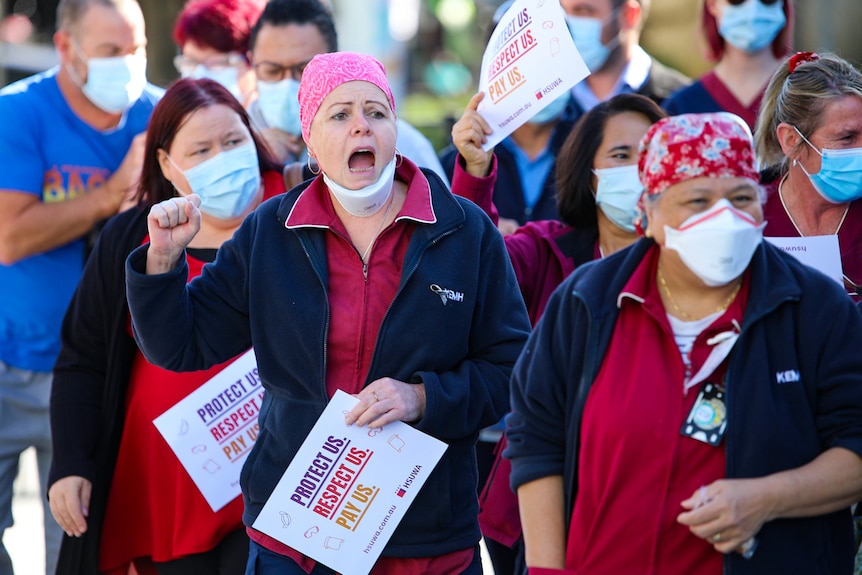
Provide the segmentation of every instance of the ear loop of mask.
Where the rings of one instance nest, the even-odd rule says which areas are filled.
[[[823,153],[817,148],[794,126],[792,127],[800,137],[819,155],[823,158]],[[799,167],[810,179],[811,175],[804,166],[798,159],[794,158],[792,162],[794,165],[798,165]]]
[[[167,158],[174,168],[180,172],[185,177],[185,171],[180,168],[172,158],[169,153],[165,149],[165,154]],[[178,187],[173,180],[167,179],[172,185],[176,192],[181,196],[185,194]],[[191,186],[187,181],[187,185]],[[193,189],[191,193],[194,193]]]
[[[816,147],[799,131],[797,127],[793,126],[793,128],[800,137],[816,152],[822,157],[823,157],[823,153]]]
[[[622,27],[619,23],[619,19],[622,13],[622,6],[613,9],[608,19],[602,23],[602,31],[604,31],[604,27],[612,22],[617,26],[617,31],[615,35],[608,43],[603,45],[608,51],[609,54],[623,43],[620,37],[623,31]]]
[[[69,37],[70,43],[79,59],[82,61],[89,71],[89,59],[83,51],[76,39],[70,35]],[[67,72],[71,77],[74,83],[80,88],[84,87],[85,82],[81,76],[77,72],[74,68],[73,64],[70,62],[66,68]]]

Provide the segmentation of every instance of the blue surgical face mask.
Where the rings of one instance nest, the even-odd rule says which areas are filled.
[[[77,42],[72,39],[72,44],[79,55],[87,64],[87,79],[85,83],[81,82],[80,78],[70,65],[67,69],[72,79],[81,89],[84,94],[95,106],[109,113],[119,114],[131,107],[141,96],[146,84],[146,74],[147,58],[141,55],[132,55],[102,58],[86,57]]]
[[[785,27],[786,19],[783,10],[783,1],[778,1],[768,6],[757,0],[747,0],[741,4],[737,5],[727,4],[723,10],[719,27],[719,34],[729,43],[741,50],[752,53],[757,52],[769,46],[781,30]]]
[[[298,137],[301,133],[298,96],[299,82],[291,78],[286,78],[278,82],[267,82],[258,80],[257,84],[258,96],[258,105],[265,121],[269,127],[275,128]]]
[[[531,117],[529,122],[535,124],[545,124],[556,120],[561,116],[569,102],[570,96],[568,92],[566,92],[554,100],[544,108]]]
[[[577,49],[589,70],[594,72],[600,69],[606,62],[611,52],[619,42],[619,36],[607,44],[603,44],[601,40],[604,22],[596,18],[590,18],[566,15],[566,22]]]
[[[257,196],[261,185],[260,169],[255,145],[253,141],[247,144],[222,152],[191,168],[184,171],[167,155],[172,164],[183,173],[192,192],[201,197],[201,211],[209,216],[226,220],[236,218],[245,212]]]
[[[831,203],[839,204],[853,201],[862,198],[862,148],[836,149],[817,149],[797,128],[793,128],[811,148],[821,156],[821,167],[818,173],[809,174],[800,161],[798,165],[807,176],[815,189],[825,199]]]
[[[238,101],[242,102],[242,94],[239,87],[239,72],[235,66],[228,66],[216,68],[211,68],[204,65],[200,64],[191,72],[182,76],[197,79],[206,78],[217,82],[227,89]]]
[[[636,205],[643,191],[643,186],[639,180],[637,164],[635,165],[592,170],[597,177],[596,203],[609,220],[621,229],[631,233],[636,233],[634,221],[637,216]]]

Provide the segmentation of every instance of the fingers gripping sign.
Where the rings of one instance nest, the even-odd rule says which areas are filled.
[[[487,175],[492,162],[493,150],[486,152],[482,147],[487,140],[487,136],[491,134],[492,130],[490,126],[477,110],[480,102],[484,99],[484,92],[479,92],[471,98],[461,118],[455,124],[452,129],[452,139],[455,146],[464,159],[467,172],[476,177],[483,177]]]
[[[174,268],[180,256],[200,229],[201,225],[200,197],[194,194],[183,197],[174,197],[154,205],[150,210],[147,220],[150,243],[147,255],[147,274],[164,273]]]
[[[391,378],[381,378],[371,383],[356,396],[360,401],[346,416],[345,421],[347,425],[368,426],[373,429],[382,427],[391,422],[400,420],[406,422],[418,421],[424,415],[425,407],[425,389],[424,384],[410,384]]]

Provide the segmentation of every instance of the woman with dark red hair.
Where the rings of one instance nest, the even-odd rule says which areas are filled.
[[[672,94],[663,104],[669,115],[726,111],[739,115],[754,130],[759,109],[767,83],[791,49],[793,14],[792,0],[703,0],[702,29],[708,45],[707,57],[717,62],[714,69],[698,80]]]
[[[56,446],[49,479],[51,511],[65,532],[57,571],[64,574],[127,573],[131,562],[140,573],[207,575],[241,574],[245,571],[249,542],[242,524],[243,502],[239,496],[214,512],[153,424],[153,420],[233,362],[235,358],[203,371],[176,374],[147,363],[132,337],[125,288],[125,258],[132,250],[148,241],[146,218],[152,204],[193,193],[201,198],[201,231],[185,252],[190,278],[196,277],[243,221],[262,201],[284,191],[282,176],[239,102],[219,84],[209,79],[181,79],[171,86],[155,108],[148,129],[137,205],[107,223],[90,257],[63,324],[61,353],[55,366],[51,402],[51,424]]]
[[[179,15],[174,30],[174,40],[182,53],[175,58],[174,64],[182,77],[200,78],[205,77],[215,80],[224,86],[246,107],[252,102],[256,89],[256,82],[253,70],[248,59],[249,40],[252,28],[262,13],[265,4],[264,0],[189,0]]]

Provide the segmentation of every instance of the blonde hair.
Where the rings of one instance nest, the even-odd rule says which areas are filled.
[[[782,175],[788,171],[788,161],[777,138],[777,127],[782,123],[789,124],[808,137],[822,125],[825,111],[832,101],[848,96],[862,97],[862,74],[847,61],[833,54],[823,54],[817,59],[804,60],[798,63],[791,74],[789,67],[790,59],[786,60],[775,73],[768,84],[760,109],[754,137],[756,155],[761,169],[778,167]]]

